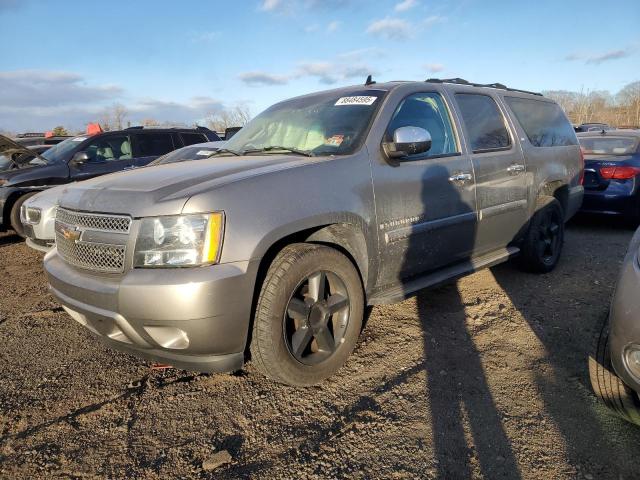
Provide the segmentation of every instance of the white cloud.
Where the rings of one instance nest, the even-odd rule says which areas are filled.
[[[440,72],[444,70],[445,68],[443,64],[439,63],[427,63],[429,64],[425,64],[425,67],[429,72],[434,73]]]
[[[207,32],[199,32],[190,34],[191,41],[195,43],[207,43],[218,40],[221,34],[217,31],[209,31]]]
[[[606,52],[591,54],[571,53],[564,57],[564,60],[571,61],[583,60],[585,64],[591,64],[598,65],[605,62],[621,59],[630,56],[633,52],[633,48],[628,48],[624,49],[618,49],[606,51]]]
[[[341,22],[340,21],[333,21],[329,23],[327,27],[327,32],[331,32],[330,33],[337,31],[341,24]]]
[[[266,72],[256,71],[250,72],[245,72],[239,75],[240,80],[247,84],[254,86],[261,85],[282,85],[288,83],[289,78],[287,76],[270,74]]]
[[[386,17],[386,18],[374,21],[370,24],[366,30],[367,33],[374,35],[382,36],[382,38],[399,40],[411,37],[413,33],[411,25],[407,21],[396,18]]]
[[[406,11],[412,8],[418,4],[417,0],[404,0],[395,5],[395,11],[402,12]]]
[[[269,11],[274,11],[283,6],[283,4],[282,0],[263,0],[259,10],[271,12]]]
[[[113,85],[88,86],[82,76],[74,73],[58,71],[28,70],[17,70],[19,71],[0,72],[0,92],[2,92],[2,105],[6,106],[25,107],[35,106],[44,107],[92,103],[115,99],[122,95],[123,91],[120,87]]]
[[[129,112],[128,118],[134,125],[146,118],[153,118],[161,122],[165,121],[190,125],[214,112],[225,109],[223,102],[208,96],[196,96],[185,102],[147,98],[131,98],[124,89],[116,85],[90,85],[83,76],[72,72],[64,72],[41,70],[23,70],[19,71],[0,72],[0,90],[3,94],[3,99],[0,103],[0,129],[16,132],[46,130],[61,124],[73,131],[82,130],[88,122],[98,121],[105,108],[115,103],[123,103]]]
[[[447,18],[439,15],[432,15],[428,17],[423,22],[425,26],[429,27],[436,24],[445,22]]]

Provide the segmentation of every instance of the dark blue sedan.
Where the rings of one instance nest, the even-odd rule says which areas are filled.
[[[584,198],[581,211],[589,213],[598,213],[622,216],[636,223],[640,222],[640,130],[609,130],[598,132],[585,132],[577,135],[585,157],[584,186]]]

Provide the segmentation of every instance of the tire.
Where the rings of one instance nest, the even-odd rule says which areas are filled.
[[[20,211],[21,207],[27,199],[40,192],[31,192],[22,195],[16,200],[12,206],[10,214],[10,221],[11,227],[15,232],[18,235],[23,238],[26,238],[23,226],[20,217]]]
[[[294,386],[314,385],[331,376],[344,364],[356,345],[362,326],[364,307],[364,295],[359,274],[350,260],[338,251],[326,246],[300,243],[287,246],[276,256],[269,268],[261,288],[256,308],[250,349],[252,361],[258,370],[270,379]]]
[[[546,273],[552,271],[559,261],[564,240],[564,212],[557,199],[551,199],[547,198],[538,201],[535,213],[532,218],[525,237],[521,246],[521,253],[518,259],[519,266],[524,270],[535,273]]]
[[[609,323],[605,321],[594,343],[589,360],[589,373],[591,386],[597,398],[603,402],[610,410],[623,419],[640,426],[640,400],[635,392],[623,383],[619,377],[615,374],[611,362],[608,338],[609,334]]]

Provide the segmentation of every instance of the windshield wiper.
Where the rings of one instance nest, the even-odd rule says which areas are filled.
[[[232,154],[236,156],[240,156],[242,154],[241,153],[234,150],[229,149],[225,148],[220,148],[215,151],[210,155],[207,158],[214,156],[220,153],[228,153]]]
[[[266,146],[268,147],[252,149],[244,150],[240,153],[244,154],[251,153],[256,153],[274,151],[285,151],[299,155],[308,157],[312,157],[316,155],[312,152],[307,150],[298,149],[293,147],[275,146]]]

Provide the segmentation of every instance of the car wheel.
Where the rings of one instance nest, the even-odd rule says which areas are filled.
[[[592,388],[597,397],[611,410],[619,416],[632,423],[640,425],[640,400],[635,392],[623,383],[619,377],[615,374],[611,362],[608,338],[609,338],[609,323],[605,321],[594,344],[589,360],[589,375]]]
[[[22,206],[27,199],[39,192],[31,192],[24,194],[15,201],[11,209],[10,216],[10,221],[11,227],[15,232],[18,235],[23,238],[25,238],[24,228],[21,221],[20,216],[20,211]]]
[[[528,271],[538,273],[547,273],[554,269],[559,260],[564,239],[564,214],[561,206],[557,199],[553,199],[538,203],[536,211],[532,218],[527,232],[521,246],[521,254],[518,260],[520,267]]]
[[[310,244],[293,244],[286,247],[279,253],[270,266],[264,280],[256,307],[250,351],[253,363],[265,376],[282,383],[298,386],[314,385],[332,375],[343,365],[354,348],[362,327],[364,304],[364,296],[361,281],[357,270],[348,258],[336,250],[326,246]]]

